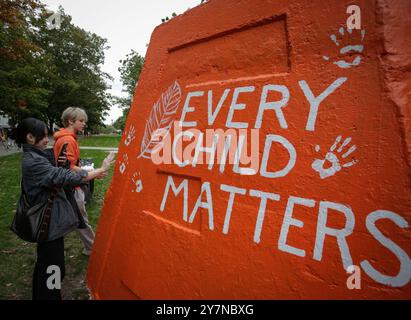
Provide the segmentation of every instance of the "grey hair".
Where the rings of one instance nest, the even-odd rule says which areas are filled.
[[[74,121],[75,121],[80,118],[84,118],[86,122],[88,121],[88,117],[86,113],[83,109],[76,107],[67,107],[63,112],[61,119],[64,126],[65,127],[69,126],[69,120]]]

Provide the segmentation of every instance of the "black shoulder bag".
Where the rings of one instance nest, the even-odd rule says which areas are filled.
[[[23,187],[23,183],[21,181],[21,193],[14,218],[11,227],[12,231],[23,240],[31,242],[42,242],[47,241],[52,208],[54,200],[60,188],[54,187],[52,190],[46,202],[38,203],[31,205],[28,200]]]

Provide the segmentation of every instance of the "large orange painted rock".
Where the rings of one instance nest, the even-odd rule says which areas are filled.
[[[156,28],[152,37],[118,154],[114,177],[106,197],[88,272],[88,284],[95,299],[279,299],[286,298],[411,299],[411,294],[411,210],[411,124],[411,42],[410,1],[356,1],[357,8],[349,8],[353,1],[327,0],[211,0]]]

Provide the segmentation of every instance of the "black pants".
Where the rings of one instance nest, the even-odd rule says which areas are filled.
[[[55,280],[58,275],[57,268],[60,272],[61,278],[56,280],[61,282],[64,278],[65,272],[64,249],[64,237],[55,240],[37,244],[37,259],[33,273],[32,292],[32,300],[61,300],[61,290],[54,288],[56,283]],[[49,269],[49,273],[47,273],[47,269],[51,266],[54,266]]]

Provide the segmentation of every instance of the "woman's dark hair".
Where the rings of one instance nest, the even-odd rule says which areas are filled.
[[[43,139],[47,133],[47,128],[46,124],[42,121],[34,118],[27,118],[22,120],[14,130],[12,134],[12,138],[20,147],[23,143],[27,143],[26,138],[27,134],[31,133],[35,138],[35,143],[36,143]]]

